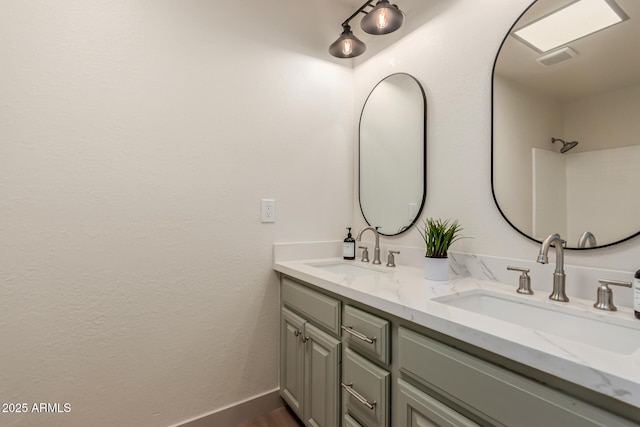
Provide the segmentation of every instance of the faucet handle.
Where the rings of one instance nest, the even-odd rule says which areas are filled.
[[[613,303],[613,294],[612,290],[607,286],[612,285],[626,287],[631,288],[633,283],[625,281],[609,280],[601,279],[597,281],[601,284],[600,285],[597,290],[597,300],[593,306],[598,309],[608,311],[617,311],[617,307]]]
[[[359,246],[360,249],[363,249],[362,255],[361,262],[369,262],[368,253],[368,247],[364,246]]]
[[[533,295],[534,293],[531,288],[531,279],[529,275],[530,269],[526,268],[519,267],[507,266],[507,270],[512,271],[516,271],[521,272],[519,279],[519,286],[517,290],[518,293],[523,294],[529,295]]]
[[[396,267],[395,262],[394,254],[400,254],[400,251],[395,251],[389,250],[388,259],[388,261],[386,265],[388,267]]]

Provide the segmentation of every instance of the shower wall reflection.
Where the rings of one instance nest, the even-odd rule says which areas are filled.
[[[596,239],[622,239],[628,235],[628,224],[635,222],[640,208],[640,197],[627,198],[629,194],[640,194],[640,146],[624,147],[563,154],[536,148],[532,149],[532,179],[533,185],[532,216],[532,235],[536,238],[542,240],[550,234],[557,233],[566,238],[570,246],[579,248],[580,237],[586,232],[592,233]],[[615,220],[611,221],[612,211],[615,211]]]
[[[636,213],[640,210],[640,110],[640,60],[630,59],[626,53],[640,38],[640,24],[630,20],[569,44],[578,56],[545,68],[535,60],[540,55],[508,34],[497,58],[494,70],[493,97],[492,183],[496,202],[505,217],[518,231],[539,242],[551,233],[560,233],[569,248],[577,248],[581,236],[586,232],[594,233],[598,246],[604,246],[629,238],[640,231]],[[514,26],[513,30],[570,2],[566,0],[540,0],[533,5]],[[631,17],[640,13],[640,2],[627,0],[616,1]],[[552,138],[580,142],[570,149],[559,141],[552,143]]]
[[[640,208],[640,159],[640,146],[636,145],[640,134],[640,121],[631,117],[640,117],[640,86],[593,96],[579,101],[564,103],[534,92],[512,81],[497,77],[494,81],[494,188],[497,200],[505,215],[525,233],[539,241],[550,234],[558,233],[566,239],[568,247],[577,247],[581,235],[588,231],[594,233],[600,244],[624,239],[638,227],[636,216]],[[579,145],[561,154],[562,143],[551,143],[550,135],[570,135],[570,140],[578,139]]]

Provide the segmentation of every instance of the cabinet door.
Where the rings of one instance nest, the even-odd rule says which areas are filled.
[[[280,360],[280,393],[282,397],[299,417],[303,418],[304,369],[304,344],[302,339],[305,325],[305,320],[285,308],[281,309]]]
[[[305,327],[306,352],[305,363],[305,382],[304,415],[305,425],[316,427],[339,427],[339,382],[341,345],[340,341],[330,336],[311,324],[306,322]]]
[[[395,413],[396,422],[393,424],[399,427],[477,427],[478,425],[437,400],[402,380],[398,380],[398,386],[397,390],[398,396],[398,408]]]

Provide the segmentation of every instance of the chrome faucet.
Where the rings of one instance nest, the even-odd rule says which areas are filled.
[[[374,258],[372,264],[381,264],[380,257],[379,232],[378,234],[377,227],[367,226],[369,227],[364,227],[358,234],[356,238],[356,240],[360,242],[362,234],[367,230],[372,230],[375,235],[375,239]]]
[[[556,264],[553,281],[553,289],[549,299],[556,301],[567,302],[570,300],[565,293],[565,282],[566,276],[564,272],[564,241],[557,233],[548,236],[542,243],[539,254],[537,258],[537,262],[543,264],[548,264],[548,251],[551,245],[555,246],[556,258]]]
[[[580,237],[578,243],[578,248],[585,248],[588,244],[592,247],[596,247],[597,246],[597,242],[594,234],[588,231],[585,231]]]

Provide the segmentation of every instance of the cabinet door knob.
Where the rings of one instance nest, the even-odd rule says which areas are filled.
[[[368,400],[353,389],[353,385],[352,383],[346,384],[342,382],[341,383],[342,388],[350,394],[363,405],[372,410],[374,409],[377,403],[378,402],[369,402]]]
[[[301,338],[302,342],[305,343],[310,340],[310,338],[306,336],[302,335]]]

